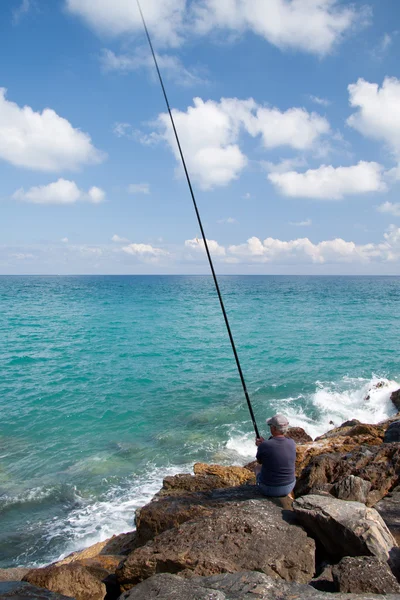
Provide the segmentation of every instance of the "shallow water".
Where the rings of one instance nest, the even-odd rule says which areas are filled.
[[[132,530],[134,511],[158,490],[165,475],[190,470],[196,461],[242,464],[254,456],[254,435],[212,280],[203,276],[156,276],[106,277],[0,277],[0,567],[41,564],[118,532]],[[266,417],[279,410],[287,414],[294,425],[302,425],[313,437],[351,417],[374,423],[395,412],[389,400],[390,392],[399,387],[400,371],[398,356],[400,277],[319,277],[227,276],[219,280],[260,431]],[[379,378],[385,380],[385,386],[366,395]]]

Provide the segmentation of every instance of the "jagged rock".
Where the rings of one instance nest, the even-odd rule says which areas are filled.
[[[126,590],[141,581],[159,572],[179,573],[184,577],[211,575],[223,572],[235,572],[248,568],[260,571],[272,576],[292,581],[307,582],[311,580],[315,569],[315,543],[296,522],[292,511],[283,511],[265,498],[228,502],[205,517],[186,522],[174,529],[165,531],[143,546],[133,551],[117,570],[116,575],[122,589]]]
[[[17,568],[0,569],[0,582],[5,581],[21,581],[24,576],[30,569],[21,567],[15,567]]]
[[[384,439],[384,443],[400,442],[400,421],[395,421],[390,424],[385,433]]]
[[[85,567],[77,563],[74,563],[57,566],[51,565],[47,567],[31,570],[24,576],[23,580],[39,587],[75,598],[78,600],[104,600],[107,592],[104,580],[110,575],[106,570],[94,567]]]
[[[332,565],[327,565],[323,570],[318,577],[314,577],[311,581],[309,585],[320,591],[332,593],[336,591],[335,585],[333,579],[332,569]]]
[[[388,493],[391,488],[399,482],[400,470],[400,445],[395,444],[383,444],[379,446],[361,446],[353,449],[349,452],[340,453],[336,452],[313,457],[298,478],[294,492],[296,497],[308,494],[314,489],[320,488],[326,484],[333,484],[350,475],[359,477],[371,483],[371,489],[367,498],[367,505],[372,506]]]
[[[158,574],[145,581],[121,596],[119,600],[278,600],[332,600],[332,595],[318,591],[307,585],[286,582],[269,577],[262,573],[252,572],[233,573],[207,577],[197,577],[188,581],[172,574]],[[381,600],[383,596],[372,594],[364,594],[358,595],[337,593],[333,600]],[[398,594],[388,594],[384,600],[399,600]]]
[[[99,554],[116,555],[127,555],[134,550],[137,546],[137,533],[138,532],[134,531],[113,536],[106,541],[105,545]]]
[[[374,507],[383,519],[398,545],[400,545],[400,486],[395,487],[389,494],[374,506]]]
[[[390,550],[397,544],[377,511],[357,502],[350,502],[330,497],[310,495],[297,499],[293,504],[293,508],[303,526],[322,544],[325,550],[332,558],[337,559],[346,556],[374,556],[384,561],[388,561]]]
[[[293,439],[296,443],[297,444],[302,444],[306,443],[311,442],[313,441],[312,437],[308,434],[306,432],[303,428],[299,427],[289,427],[289,429],[286,435],[286,437]]]
[[[67,596],[52,592],[46,589],[34,586],[26,582],[16,581],[10,581],[8,582],[0,583],[0,599],[14,598],[14,600],[74,600],[71,596]]]
[[[363,557],[345,557],[336,565],[332,569],[332,573],[336,591],[348,593],[360,593],[369,592],[377,594],[400,593],[400,586],[390,569],[387,562],[383,562],[375,557]]]
[[[384,424],[372,425],[362,423],[356,419],[345,422],[338,427],[335,428],[316,438],[315,441],[319,441],[339,437],[353,437],[361,435],[369,435],[374,438],[379,437],[383,438],[384,431],[385,427]]]
[[[344,500],[366,503],[369,492],[371,488],[371,482],[365,480],[359,477],[352,475],[350,475],[342,479],[332,487],[331,492],[335,497]]]
[[[215,509],[230,505],[232,501],[240,501],[260,498],[264,498],[258,488],[254,485],[229,488],[176,496],[156,497],[149,503],[136,511],[137,545],[141,546],[164,531],[177,527],[187,521],[204,517],[211,515]]]
[[[214,489],[232,487],[251,483],[255,483],[255,474],[243,467],[225,467],[217,465],[209,465],[202,463],[196,463],[194,466],[194,475],[188,474],[182,474],[166,477],[163,482],[163,486],[157,496],[184,495],[188,492],[195,492],[206,491]]]
[[[400,411],[400,389],[393,392],[392,393],[390,397],[390,399],[393,403],[398,411]]]
[[[54,563],[54,565],[59,566],[72,563],[82,559],[92,558],[100,554],[100,553],[106,545],[108,541],[102,541],[104,542],[99,542],[80,551],[73,552],[63,559]]]

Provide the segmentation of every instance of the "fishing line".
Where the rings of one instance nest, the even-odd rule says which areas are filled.
[[[137,0],[138,7],[141,17],[156,69],[173,129],[190,192],[196,214],[205,248],[219,300],[229,337],[243,389],[256,435],[259,439],[260,436],[247,389],[236,348],[222,296],[214,268],[205,233],[203,227],[200,215],[195,198],[190,178],[178,135],[170,106],[161,74],[151,40],[139,1]]]

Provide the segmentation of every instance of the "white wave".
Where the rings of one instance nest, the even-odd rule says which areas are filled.
[[[151,499],[161,488],[163,478],[169,475],[185,472],[192,472],[192,466],[183,465],[179,467],[153,468],[133,481],[124,489],[117,487],[112,488],[108,491],[104,500],[86,501],[85,506],[80,506],[70,512],[67,519],[60,521],[52,521],[48,535],[48,539],[60,537],[69,539],[62,554],[53,560],[60,560],[72,552],[78,551],[96,543],[104,541],[113,535],[129,532],[135,530],[134,519],[136,509],[148,503]]]
[[[274,412],[283,412],[288,418],[291,426],[303,427],[309,435],[314,438],[350,419],[357,419],[361,422],[375,424],[395,414],[396,410],[390,399],[391,393],[400,388],[400,384],[395,381],[373,375],[371,379],[344,377],[340,382],[316,382],[316,390],[308,397],[287,398],[273,401]],[[235,429],[231,433],[225,448],[236,453],[238,458],[250,460],[255,456],[254,434],[250,432],[243,433]],[[307,409],[300,407],[298,402],[301,398]],[[264,431],[264,436],[269,432]]]

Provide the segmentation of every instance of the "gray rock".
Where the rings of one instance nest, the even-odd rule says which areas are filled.
[[[390,399],[393,403],[399,412],[400,410],[400,389],[391,394]]]
[[[384,439],[384,443],[400,442],[400,421],[395,421],[390,424],[385,433]]]
[[[369,508],[360,503],[341,500],[331,497],[315,495],[309,495],[297,499],[293,504],[293,508],[303,526],[322,544],[326,552],[335,559],[339,559],[345,556],[375,556],[384,561],[388,561],[390,550],[397,544],[383,520],[375,509]]]
[[[343,500],[361,502],[365,504],[367,500],[368,494],[371,488],[371,482],[353,475],[349,475],[338,482],[332,487],[331,492],[335,497]]]
[[[0,599],[14,598],[14,600],[26,600],[30,599],[35,600],[71,600],[72,596],[66,596],[49,591],[49,590],[37,587],[25,582],[17,581],[0,583]]]
[[[119,600],[279,600],[332,600],[332,594],[317,591],[311,586],[277,580],[258,572],[241,572],[233,574],[222,574],[217,576],[196,578],[188,580],[183,579],[178,576],[170,574],[159,574],[152,577],[120,596]],[[399,600],[399,594],[389,594],[385,596],[370,594],[345,594],[339,593],[334,595],[334,600],[377,600],[385,598],[385,600]]]
[[[320,574],[319,576],[313,578],[310,583],[311,586],[318,590],[332,593],[336,591],[333,579],[332,569],[332,565],[327,565]]]
[[[400,545],[400,486],[398,486],[384,498],[373,507],[375,508],[383,519],[398,545]]]
[[[336,591],[350,593],[361,593],[368,592],[380,594],[395,593],[400,594],[400,586],[390,569],[387,563],[381,561],[375,557],[344,557],[339,563],[332,568],[332,573]]]
[[[164,572],[179,573],[182,577],[205,576],[228,572],[236,572],[249,569],[260,571],[277,578],[305,583],[311,580],[315,570],[315,543],[297,523],[293,512],[283,510],[266,499],[255,499],[229,503],[215,510],[211,514],[188,521],[175,528],[165,531],[132,552],[116,571],[118,581],[124,591],[155,574]]]
[[[15,582],[17,581],[21,581],[22,579],[30,569],[22,567],[14,567],[16,568],[0,569],[0,581],[11,581]]]

